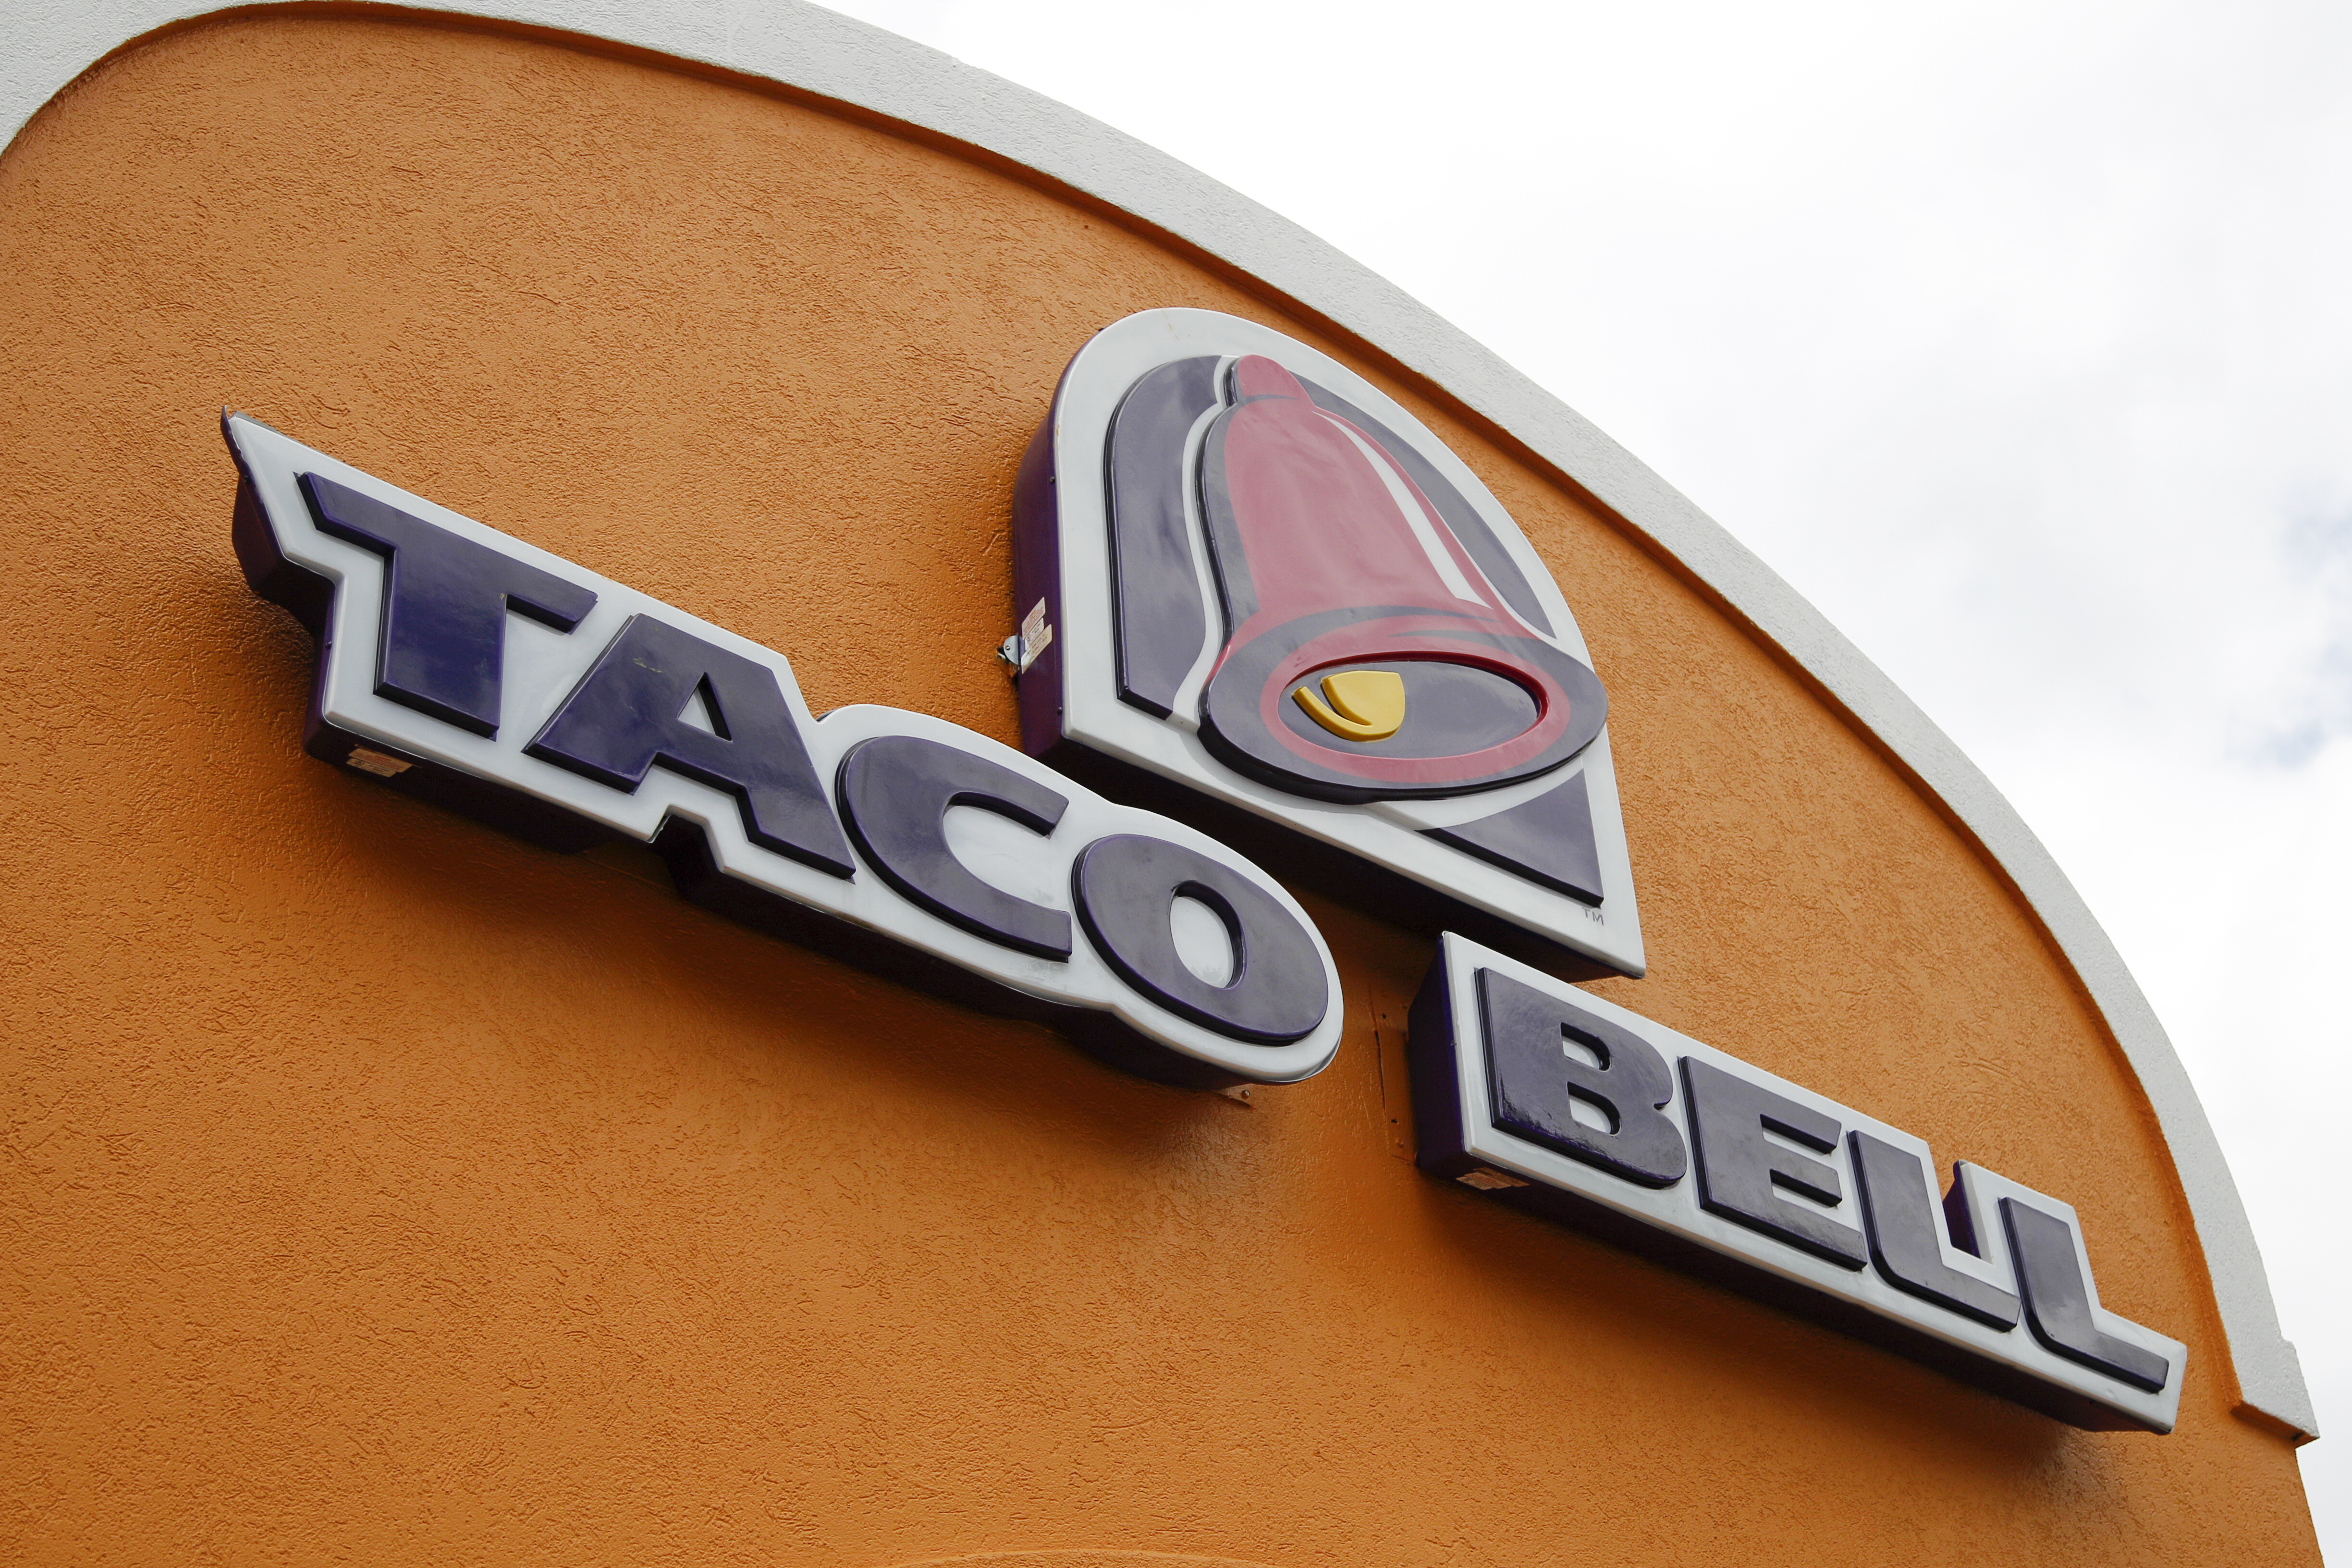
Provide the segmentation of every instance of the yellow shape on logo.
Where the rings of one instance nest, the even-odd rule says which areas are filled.
[[[1347,740],[1367,742],[1383,740],[1396,733],[1404,721],[1407,703],[1405,684],[1401,675],[1386,670],[1351,670],[1328,674],[1320,682],[1323,697],[1319,698],[1305,685],[1294,690],[1294,700],[1322,728]]]

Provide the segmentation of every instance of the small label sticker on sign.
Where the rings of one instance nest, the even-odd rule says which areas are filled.
[[[1020,668],[1024,672],[1052,642],[1054,630],[1046,619],[1046,603],[1042,597],[1027,614],[1022,624],[1020,633]]]
[[[409,762],[367,747],[354,747],[345,759],[348,766],[379,777],[391,778],[407,771],[415,765]]]
[[[1025,673],[1053,639],[1054,630],[1045,618],[1046,602],[1042,598],[1028,612],[1016,634],[1005,639],[998,650],[999,656],[1017,675]]]

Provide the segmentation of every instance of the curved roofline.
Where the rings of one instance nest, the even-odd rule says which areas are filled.
[[[1764,563],[1650,468],[1560,401],[1403,291],[1302,228],[1183,163],[1068,107],[908,39],[799,0],[770,0],[743,11],[724,0],[448,0],[429,9],[361,5],[331,10],[484,21],[642,51],[829,100],[992,155],[1150,226],[1282,294],[1485,419],[1611,510],[1664,559],[1803,675],[1976,842],[2035,913],[2106,1022],[2156,1113],[2191,1210],[2237,1375],[2241,1415],[2301,1443],[2318,1432],[2294,1347],[2283,1337],[2256,1240],[2212,1127],[2163,1027],[2110,940],[2045,847],[1991,783],[1895,683]],[[0,53],[0,133],[10,145],[26,121],[93,64],[161,29],[302,0],[271,0],[226,11],[169,0],[35,0],[17,10],[9,50]]]

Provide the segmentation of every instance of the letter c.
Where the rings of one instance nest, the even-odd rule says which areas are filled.
[[[1015,897],[980,879],[954,855],[944,834],[947,810],[959,805],[985,809],[1041,835],[1051,834],[1069,804],[1067,798],[1031,778],[978,754],[915,735],[885,735],[860,742],[845,755],[838,771],[837,790],[845,819],[859,850],[890,887],[925,910],[986,940],[1044,958],[1066,961],[1072,950],[1070,918],[1066,912]]]

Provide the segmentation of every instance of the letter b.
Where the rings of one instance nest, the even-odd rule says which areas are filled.
[[[1673,1079],[1664,1058],[1648,1042],[1591,1013],[1487,969],[1476,974],[1495,1126],[1643,1186],[1662,1189],[1681,1181],[1688,1166],[1682,1132],[1662,1110],[1672,1098]],[[1587,1118],[1574,1114],[1579,1101],[1588,1108]]]

